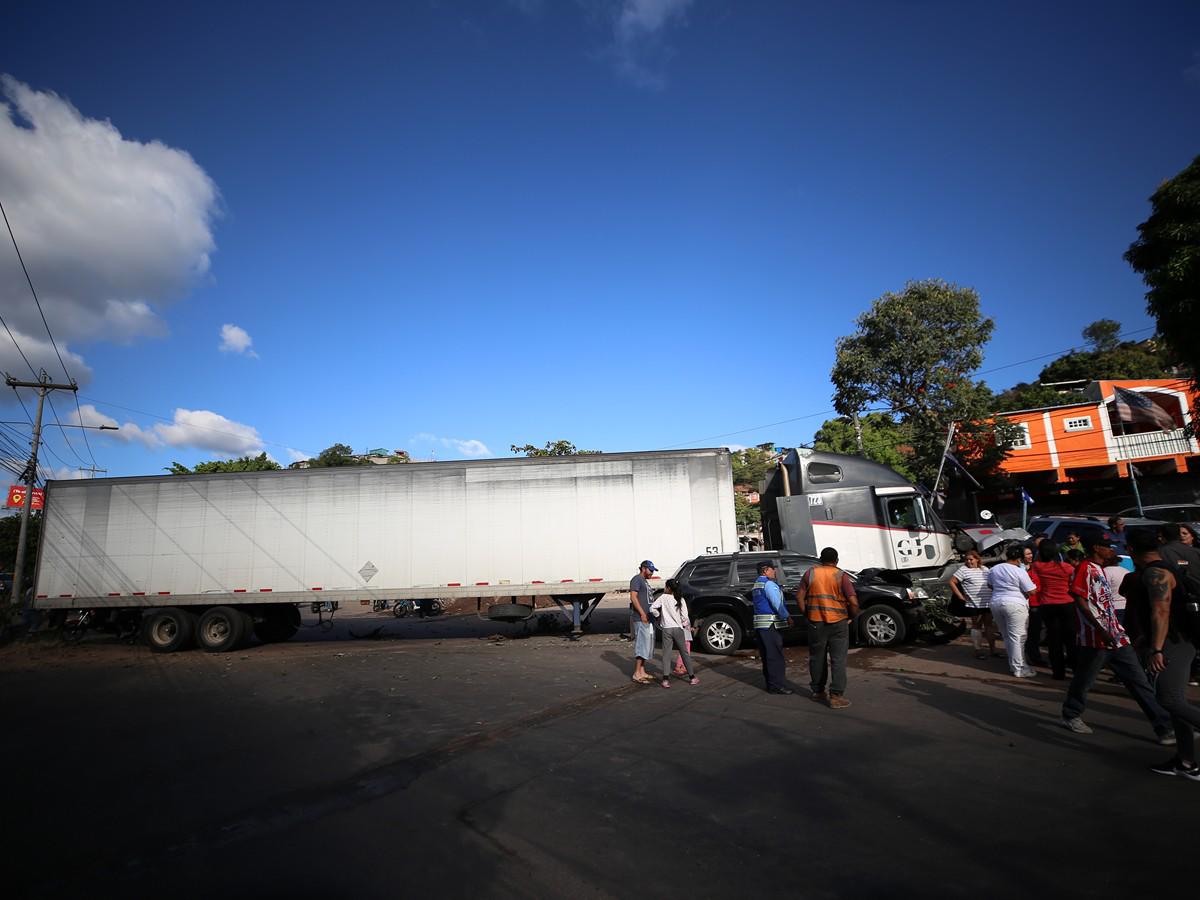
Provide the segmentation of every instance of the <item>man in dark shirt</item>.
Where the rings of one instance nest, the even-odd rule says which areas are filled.
[[[1164,561],[1153,535],[1139,532],[1130,536],[1129,547],[1137,570],[1122,582],[1121,593],[1128,598],[1127,618],[1131,616],[1137,620],[1148,645],[1147,671],[1155,678],[1155,692],[1158,703],[1170,714],[1177,742],[1177,755],[1164,763],[1150,768],[1154,773],[1180,776],[1200,782],[1200,767],[1196,763],[1194,748],[1194,729],[1200,728],[1200,709],[1187,702],[1187,682],[1196,650],[1186,608],[1187,598],[1173,568]]]
[[[654,628],[649,617],[653,593],[648,581],[657,569],[650,560],[643,560],[639,566],[639,572],[630,581],[630,630],[635,646],[635,670],[632,678],[634,682],[646,684],[655,680],[645,671],[645,661],[653,655],[655,641]]]

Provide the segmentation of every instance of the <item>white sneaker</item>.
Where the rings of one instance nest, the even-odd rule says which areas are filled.
[[[1093,734],[1093,729],[1085,723],[1079,716],[1071,718],[1063,718],[1062,723],[1064,727],[1077,734]]]
[[[1015,677],[1022,678],[1032,678],[1037,677],[1038,674],[1034,668],[1026,667],[1018,672]]]

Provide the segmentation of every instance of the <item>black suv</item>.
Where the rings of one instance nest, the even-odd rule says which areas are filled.
[[[788,551],[765,551],[702,556],[685,562],[674,575],[688,604],[691,621],[697,625],[696,638],[699,648],[706,652],[725,655],[734,653],[752,630],[753,610],[751,597],[759,563],[770,560],[776,567],[776,579],[782,587],[787,608],[794,613],[795,625],[781,629],[785,638],[806,633],[798,612],[795,593],[804,573],[820,562],[817,558]],[[911,627],[925,619],[921,600],[925,592],[906,583],[894,583],[862,573],[859,577],[852,575],[861,610],[851,636],[871,646],[893,646],[903,642]]]

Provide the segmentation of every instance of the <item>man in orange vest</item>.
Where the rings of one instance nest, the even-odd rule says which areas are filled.
[[[800,613],[807,618],[810,678],[813,700],[826,703],[831,709],[843,709],[851,705],[844,696],[846,685],[846,666],[849,643],[849,623],[859,612],[857,597],[849,576],[838,567],[839,556],[835,548],[827,547],[820,552],[820,564],[805,573],[796,594]],[[828,668],[833,668],[828,695],[826,691]]]

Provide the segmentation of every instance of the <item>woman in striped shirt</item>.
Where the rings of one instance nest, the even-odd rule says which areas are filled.
[[[971,638],[977,659],[987,659],[987,654],[983,649],[983,641],[986,634],[990,655],[996,656],[995,642],[996,634],[992,624],[989,607],[991,596],[991,590],[987,578],[987,569],[982,566],[980,554],[973,549],[964,555],[964,565],[954,573],[950,580],[950,587],[956,603],[952,604],[952,612],[971,620]]]

